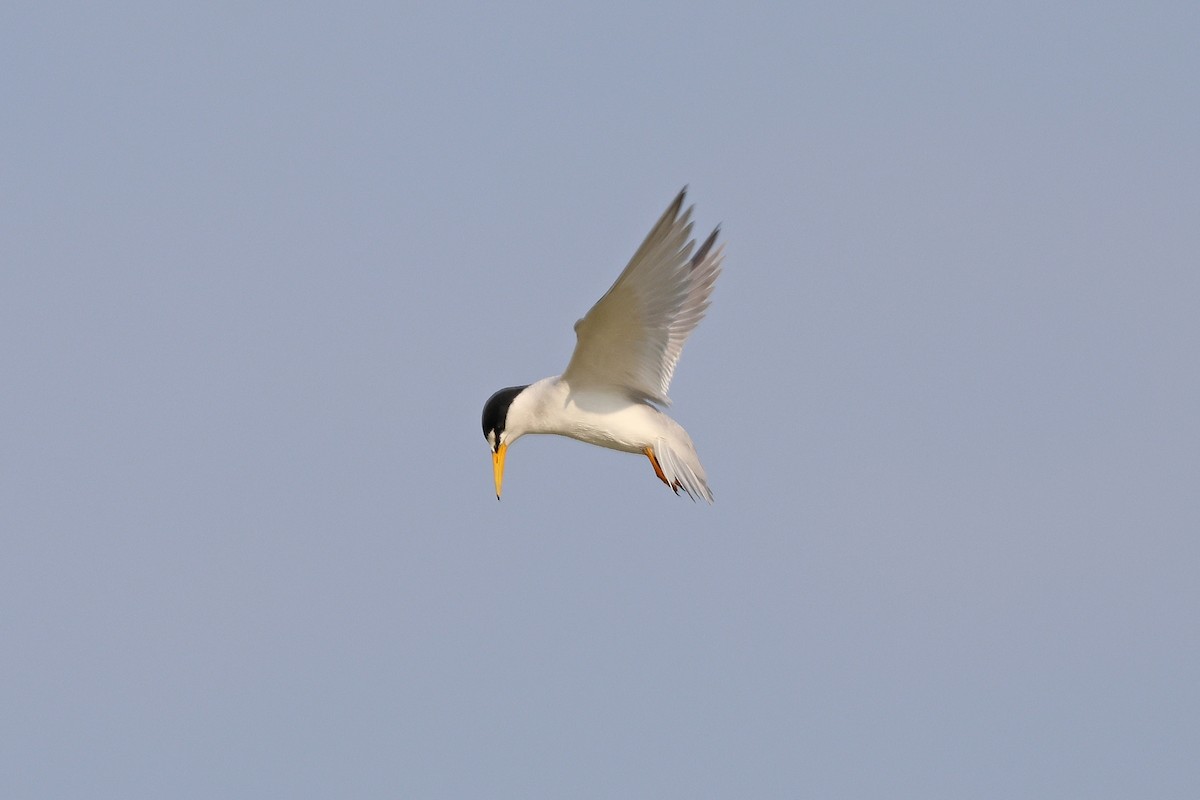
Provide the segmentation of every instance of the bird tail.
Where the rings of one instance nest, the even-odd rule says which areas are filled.
[[[678,452],[662,437],[655,439],[654,453],[671,488],[677,491],[682,488],[693,500],[700,498],[711,504],[714,499],[713,494],[708,485],[705,472],[693,447],[687,447],[685,452]]]

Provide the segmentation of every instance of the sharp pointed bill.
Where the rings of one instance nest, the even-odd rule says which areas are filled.
[[[719,229],[712,232],[698,249],[692,236],[692,207],[684,210],[685,188],[664,212],[611,288],[574,326],[578,343],[563,375],[497,391],[484,406],[483,432],[492,450],[496,493],[500,498],[506,449],[525,434],[557,434],[617,450],[646,455],[656,477],[673,490],[712,502],[713,496],[691,438],[682,427],[659,409],[669,405],[668,389],[686,339],[704,317],[723,258],[723,245],[716,246]]]

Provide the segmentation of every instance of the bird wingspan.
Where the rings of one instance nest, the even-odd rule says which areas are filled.
[[[691,207],[681,213],[686,191],[685,187],[663,214],[611,288],[575,325],[577,344],[563,378],[573,385],[622,387],[634,396],[669,406],[668,389],[685,340],[704,316],[715,281],[721,269],[724,246],[713,248],[720,229],[716,229],[693,255]]]

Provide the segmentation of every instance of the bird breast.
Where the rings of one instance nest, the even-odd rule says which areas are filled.
[[[632,400],[622,392],[591,389],[573,389],[562,379],[553,379],[538,391],[542,396],[535,430],[531,428],[530,433],[553,433],[607,448],[636,453],[653,444],[656,439],[665,435],[670,425],[670,419],[648,404]]]

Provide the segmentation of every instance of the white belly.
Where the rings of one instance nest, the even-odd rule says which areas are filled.
[[[622,397],[601,394],[576,392],[571,394],[554,421],[557,430],[551,431],[585,442],[622,451],[639,453],[665,434],[669,419],[649,405],[634,402]]]
[[[669,417],[647,404],[633,401],[617,393],[584,390],[572,391],[566,383],[556,379],[546,379],[544,388],[538,393],[540,399],[533,420],[527,432],[563,435],[595,445],[628,452],[639,453],[654,443],[656,439],[667,436],[678,427]]]

